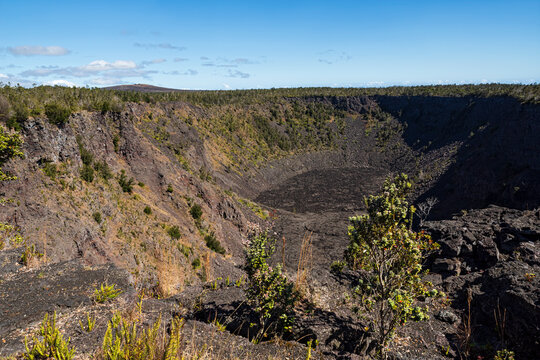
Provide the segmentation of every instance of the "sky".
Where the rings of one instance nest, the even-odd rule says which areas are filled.
[[[186,1],[150,0],[113,1],[68,1],[0,0],[0,82],[28,86],[44,84],[99,87],[123,84],[141,83],[180,89],[233,89],[318,86],[345,87],[470,83],[540,83],[540,0],[422,0],[320,1],[316,0]]]

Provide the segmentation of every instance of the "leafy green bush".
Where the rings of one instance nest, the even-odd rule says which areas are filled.
[[[65,124],[68,120],[71,114],[71,110],[68,108],[56,103],[45,104],[45,113],[50,122],[57,125],[61,125]]]
[[[0,124],[0,181],[14,180],[16,177],[8,175],[1,171],[1,166],[9,160],[16,157],[22,157],[24,156],[21,150],[22,143],[22,139],[18,133],[12,133],[8,131],[2,126]]]
[[[94,169],[98,174],[99,176],[105,180],[110,180],[113,176],[112,172],[105,160],[101,160],[103,161],[96,161],[94,164]]]
[[[212,233],[208,234],[204,237],[207,247],[216,252],[223,255],[226,251],[225,250],[217,239],[214,232],[210,232]]]
[[[113,140],[112,138],[114,150],[117,154],[119,150],[119,142],[120,138],[119,135],[114,135]]]
[[[151,207],[147,205],[144,209],[143,212],[148,215],[152,214],[152,211]]]
[[[121,170],[121,172],[118,178],[118,182],[121,187],[123,191],[131,194],[133,189],[134,183],[135,181],[133,177],[132,177],[128,180],[126,175],[125,170]]]
[[[515,353],[512,351],[505,349],[497,351],[497,352],[494,358],[494,360],[514,360],[515,358]]]
[[[175,225],[175,226],[170,227],[167,231],[167,232],[172,239],[176,240],[180,239],[181,235],[181,233],[179,227]]]
[[[258,235],[252,239],[246,252],[246,264],[245,269],[248,276],[248,286],[246,291],[247,299],[254,307],[259,316],[259,327],[256,341],[260,340],[269,333],[275,332],[277,333],[290,331],[294,322],[293,310],[295,304],[299,297],[297,292],[294,289],[294,284],[288,280],[282,273],[282,269],[280,263],[273,268],[267,263],[275,250],[275,239],[271,238],[265,232]]]
[[[345,254],[345,259],[350,268],[357,271],[357,286],[353,289],[359,300],[357,304],[365,313],[371,315],[369,328],[376,334],[378,356],[384,358],[386,347],[393,337],[396,329],[404,324],[409,320],[418,321],[427,319],[427,309],[414,305],[416,299],[421,296],[429,296],[437,293],[428,291],[431,284],[422,280],[422,261],[425,253],[437,247],[424,232],[417,233],[411,230],[412,219],[415,209],[409,206],[406,197],[412,186],[405,173],[385,181],[381,194],[365,198],[367,214],[351,217],[348,231],[350,242]]]
[[[122,292],[123,291],[119,289],[115,289],[115,285],[109,285],[105,283],[102,283],[99,288],[95,288],[93,295],[93,300],[97,303],[104,303],[108,301],[112,300],[118,297]]]
[[[195,258],[192,262],[192,268],[196,270],[197,269],[201,267],[201,263],[200,258]]]
[[[94,220],[99,224],[100,224],[102,220],[102,216],[100,212],[94,212],[92,216],[93,216]]]
[[[83,138],[79,135],[76,136],[76,141],[78,145],[79,150],[81,159],[83,165],[91,166],[93,162],[94,158],[94,155],[86,149],[83,143],[82,139]]]
[[[84,164],[80,171],[80,175],[83,180],[90,183],[93,182],[94,178],[94,170],[90,165]]]
[[[190,213],[192,217],[196,220],[198,220],[201,218],[202,214],[202,210],[201,206],[197,204],[193,204],[190,209]]]
[[[10,111],[10,104],[8,100],[7,100],[5,96],[0,95],[0,120],[4,121],[4,120],[8,119]]]
[[[171,184],[170,183],[167,187],[166,192],[171,193],[173,192],[173,188]]]
[[[71,360],[74,356],[76,348],[70,347],[70,338],[66,341],[56,325],[56,311],[51,319],[48,314],[46,314],[40,326],[39,335],[43,338],[40,340],[35,335],[32,339],[33,343],[30,347],[26,336],[25,338],[25,351],[23,354],[23,358],[29,360],[44,360],[48,359],[63,360]]]
[[[45,175],[47,175],[50,179],[55,180],[58,173],[57,167],[55,163],[48,161],[44,163],[43,170],[43,171]]]

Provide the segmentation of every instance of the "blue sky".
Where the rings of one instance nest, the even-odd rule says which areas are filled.
[[[485,82],[524,83],[540,82],[540,1],[460,0],[298,1],[168,1],[164,0],[126,1],[27,1],[0,0],[0,81],[23,84],[73,84],[79,86],[106,86],[118,84],[143,83],[175,88],[196,89],[220,89],[325,86],[375,86]]]

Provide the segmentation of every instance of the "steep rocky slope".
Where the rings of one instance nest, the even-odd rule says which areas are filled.
[[[13,244],[0,251],[0,314],[4,315],[0,327],[0,357],[22,349],[23,329],[34,326],[44,313],[57,310],[74,329],[84,309],[98,311],[89,300],[94,286],[109,280],[125,289],[124,301],[131,303],[142,290],[154,297],[177,296],[166,300],[145,299],[149,308],[160,308],[172,315],[171,303],[177,304],[196,327],[199,320],[228,319],[228,330],[239,332],[243,319],[235,309],[244,301],[243,292],[229,285],[242,278],[243,250],[253,227],[271,227],[281,240],[275,261],[285,260],[286,271],[294,279],[304,235],[311,234],[313,258],[309,291],[317,308],[300,316],[293,340],[319,339],[320,356],[349,358],[366,352],[370,343],[356,340],[370,338],[345,302],[348,289],[347,274],[331,274],[330,265],[341,258],[347,243],[347,218],[363,210],[362,196],[376,192],[387,175],[404,170],[418,182],[414,200],[419,202],[433,196],[439,198],[432,221],[424,225],[443,246],[440,253],[429,261],[434,283],[446,289],[453,301],[450,309],[434,309],[430,323],[409,325],[394,349],[395,356],[431,358],[460,355],[461,314],[466,310],[466,288],[472,288],[476,330],[471,354],[487,356],[502,343],[493,329],[493,309],[507,309],[506,345],[515,349],[522,358],[533,358],[539,347],[538,279],[524,274],[538,274],[539,213],[532,210],[540,206],[540,145],[536,139],[540,129],[540,105],[521,102],[512,97],[354,96],[324,96],[292,97],[247,105],[206,105],[182,102],[126,104],[122,111],[82,111],[72,114],[65,126],[52,125],[44,116],[33,116],[22,124],[25,159],[11,160],[4,168],[18,176],[18,180],[0,183],[0,194],[11,202],[2,203],[0,221],[17,225],[28,243],[44,254],[27,267],[17,263],[24,248]],[[39,286],[56,290],[57,297],[41,298],[39,307],[22,306],[21,296],[38,298]],[[86,153],[93,154],[94,181],[81,178]],[[90,340],[79,334],[75,343],[87,356],[100,338]],[[131,192],[124,192],[118,180],[122,171],[134,180]],[[68,268],[82,281],[61,280]],[[26,293],[15,290],[27,283],[38,284]],[[225,255],[210,249],[216,241],[225,249]],[[203,210],[200,219],[190,209],[198,205]],[[112,177],[97,164],[106,163]],[[305,356],[301,347],[295,357]]]

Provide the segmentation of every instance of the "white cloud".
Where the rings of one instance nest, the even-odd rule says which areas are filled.
[[[60,86],[73,87],[77,85],[69,81],[63,79],[59,79],[57,80],[53,80],[45,83],[45,85]]]
[[[10,78],[5,74],[4,74],[0,73],[0,78]]]
[[[68,49],[58,46],[19,46],[17,47],[9,47],[8,50],[11,54],[18,56],[34,56],[38,55],[47,56],[57,56],[66,55],[70,53]]]
[[[138,66],[132,61],[117,60],[117,61],[110,63],[104,60],[95,60],[88,64],[79,68],[81,70],[91,72],[98,72],[110,70],[125,69],[133,69]]]
[[[228,90],[229,89],[232,87],[228,84],[224,83],[223,82],[223,87]]]

